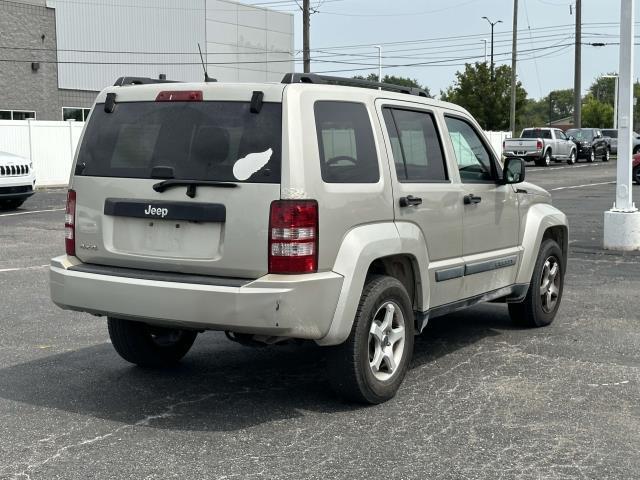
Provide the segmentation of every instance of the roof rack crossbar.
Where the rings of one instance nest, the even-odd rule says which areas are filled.
[[[158,79],[146,77],[128,77],[120,77],[115,81],[114,86],[142,85],[148,84],[169,83],[181,83],[177,81],[162,79]]]
[[[425,97],[429,97],[426,91],[416,87],[412,87],[366,80],[315,74],[311,73],[287,73],[283,78],[281,83],[289,84],[298,83],[325,84],[329,84],[379,89],[401,93]]]

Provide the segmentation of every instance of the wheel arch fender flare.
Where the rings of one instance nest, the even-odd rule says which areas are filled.
[[[551,205],[545,203],[541,203],[530,206],[524,224],[524,230],[522,234],[523,241],[522,242],[523,253],[522,260],[516,279],[516,283],[521,284],[528,284],[531,280],[539,250],[544,238],[556,229],[560,230],[562,234],[559,246],[563,252],[565,266],[566,266],[568,247],[568,224],[566,215]]]
[[[316,341],[319,345],[337,345],[344,342],[349,336],[370,266],[375,260],[395,255],[407,255],[412,257],[412,263],[416,279],[420,279],[420,285],[416,285],[416,296],[421,304],[426,300],[423,292],[428,291],[427,252],[424,237],[418,227],[414,225],[410,227],[402,226],[402,238],[394,221],[357,226],[349,231],[343,239],[332,270],[344,277],[334,315],[328,333],[322,338]]]

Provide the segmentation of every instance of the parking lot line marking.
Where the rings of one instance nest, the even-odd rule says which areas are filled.
[[[4,214],[0,214],[0,217],[10,216],[14,216],[30,214],[49,212],[63,211],[66,209],[64,208],[58,208],[56,209],[52,209],[40,210],[32,211],[20,212]]]
[[[550,189],[550,191],[554,191],[570,189],[585,188],[583,187],[597,186],[601,185],[614,184],[617,182],[615,181],[609,181],[607,182],[603,182],[587,184],[570,186],[553,188],[554,189]]]
[[[14,272],[18,271],[33,270],[45,268],[49,267],[48,263],[47,265],[43,265],[27,267],[9,268],[4,269],[0,269],[0,273]]]

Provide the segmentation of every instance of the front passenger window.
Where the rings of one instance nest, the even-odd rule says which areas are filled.
[[[492,157],[479,136],[473,128],[465,121],[458,118],[446,116],[445,119],[453,146],[461,179],[464,182],[493,182],[494,178],[492,164]]]

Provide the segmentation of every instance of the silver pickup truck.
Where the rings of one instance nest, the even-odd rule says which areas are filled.
[[[520,138],[506,139],[503,143],[503,154],[506,158],[519,157],[529,161],[533,160],[539,166],[549,166],[552,160],[558,162],[565,160],[570,164],[576,163],[576,144],[567,137],[562,130],[553,128],[527,128],[522,130]]]

